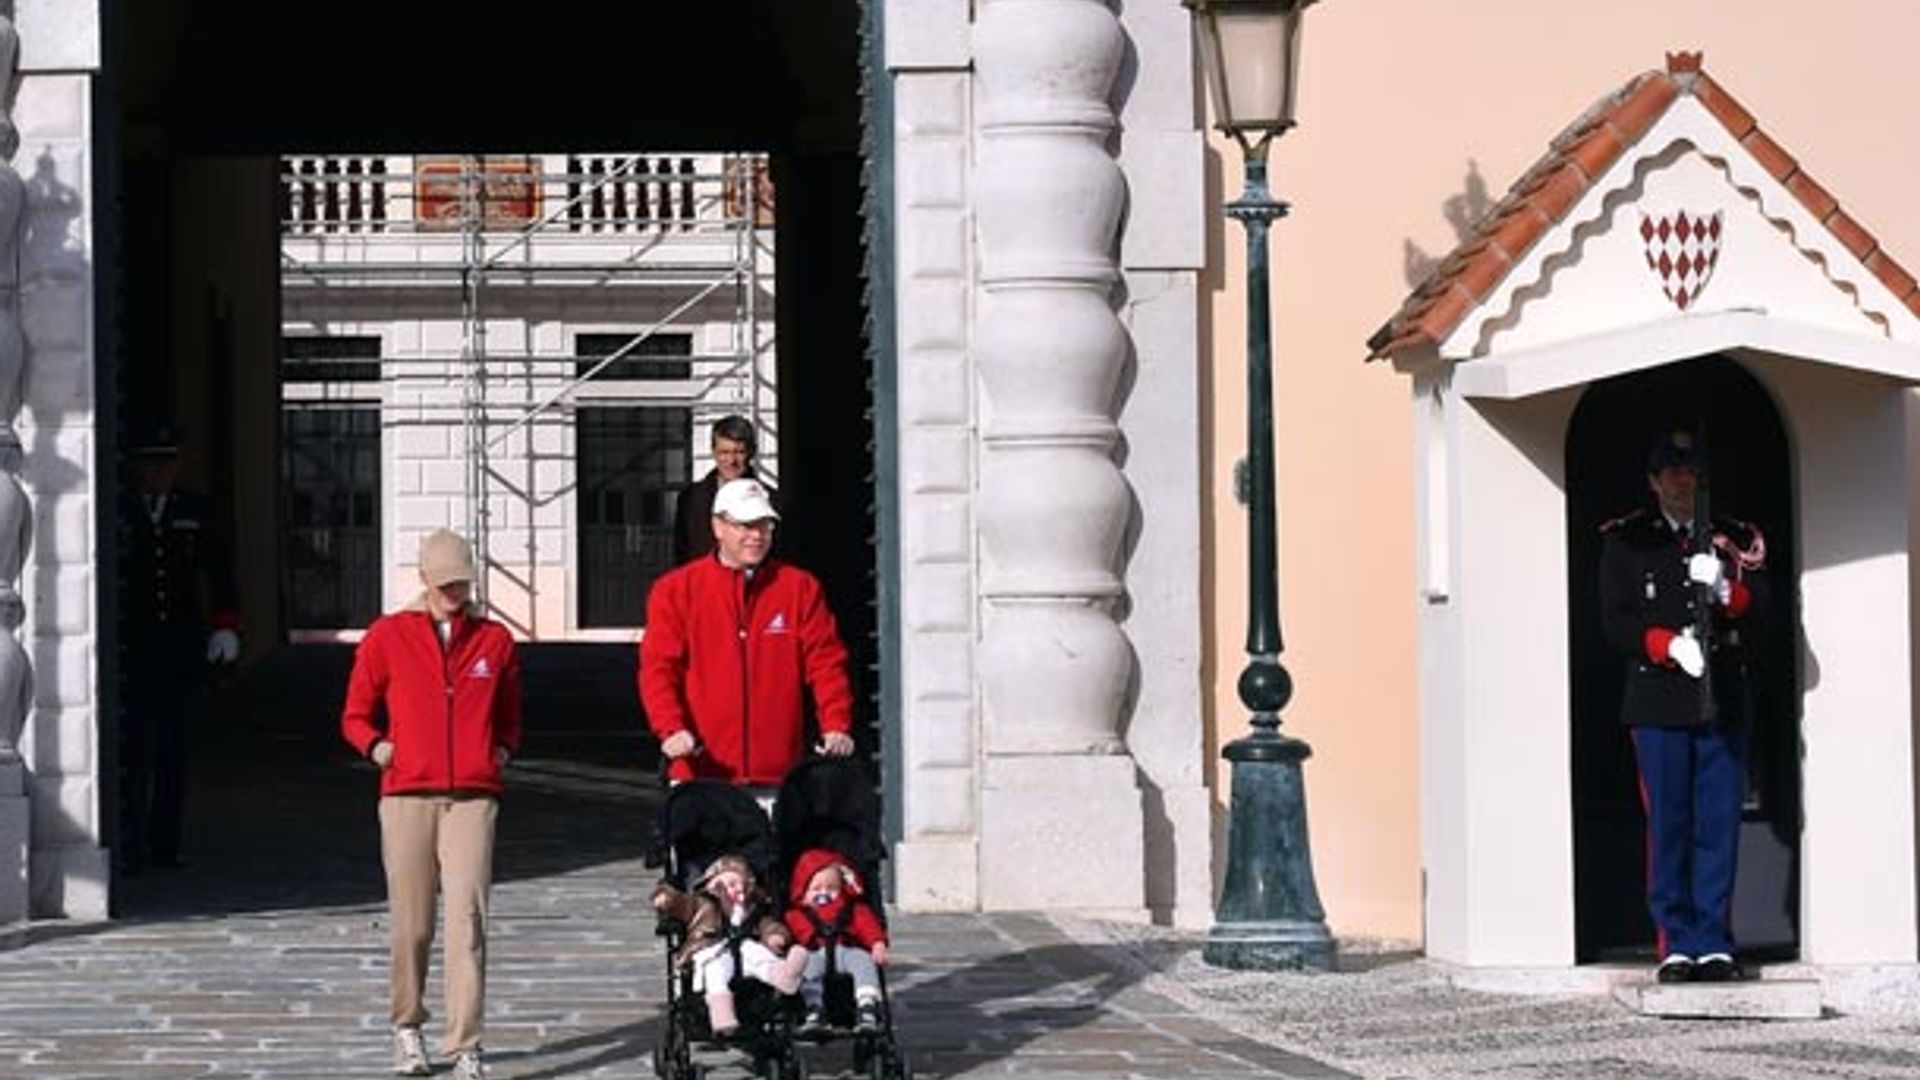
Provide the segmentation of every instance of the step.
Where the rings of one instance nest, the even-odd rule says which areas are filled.
[[[1734,982],[1662,984],[1657,982],[1634,982],[1618,984],[1613,991],[1614,997],[1630,1009],[1647,1016],[1673,1018],[1742,1019],[1816,1019],[1822,1016],[1822,991],[1820,981],[1807,979],[1765,979]]]

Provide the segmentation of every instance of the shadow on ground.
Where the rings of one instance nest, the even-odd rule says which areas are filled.
[[[378,855],[376,772],[339,739],[337,723],[352,656],[348,646],[290,646],[265,657],[210,691],[191,738],[184,850],[186,867],[121,877],[115,892],[116,915],[129,918],[170,917],[384,902],[384,886]],[[527,727],[522,753],[510,767],[497,838],[495,880],[504,882],[588,867],[641,854],[658,799],[657,752],[634,703],[633,650],[628,646],[523,647]]]

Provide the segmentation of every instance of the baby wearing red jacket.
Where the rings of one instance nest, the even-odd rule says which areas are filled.
[[[803,1030],[816,1030],[823,1026],[824,986],[830,951],[834,969],[845,972],[853,979],[857,1030],[866,1034],[882,1028],[881,1001],[878,967],[888,962],[888,942],[885,928],[865,897],[865,891],[850,859],[832,849],[816,848],[805,851],[796,862],[789,884],[790,905],[785,919],[794,936],[793,949],[808,952],[801,987],[807,1010]]]

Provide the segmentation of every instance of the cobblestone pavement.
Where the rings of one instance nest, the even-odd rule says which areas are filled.
[[[1455,989],[1432,966],[1406,955],[1354,953],[1342,975],[1225,973],[1199,963],[1196,939],[1162,930],[1047,917],[899,916],[893,985],[901,1040],[917,1077],[1303,1077],[1692,1080],[1920,1077],[1920,1003],[1882,1018],[1846,1016],[1801,1023],[1650,1021],[1601,997],[1503,996]],[[188,820],[190,869],[149,874],[121,883],[117,921],[93,925],[43,924],[0,936],[0,1080],[115,1080],[148,1077],[344,1078],[388,1076],[383,899],[370,769],[342,751],[328,724],[294,714],[250,727],[220,718],[199,732]],[[540,730],[511,771],[497,848],[488,1031],[491,1073],[502,1080],[651,1076],[648,1054],[659,1033],[665,964],[643,898],[652,876],[639,859],[658,791],[628,730],[579,722],[573,731]],[[830,1047],[815,1056],[816,1075],[845,1074],[848,1063]],[[334,706],[316,699],[306,710],[324,718]]]
[[[1234,1031],[1374,1080],[1457,1078],[1528,1080],[1795,1080],[1811,1077],[1883,1080],[1920,1077],[1920,1000],[1884,1002],[1885,1012],[1792,1022],[1652,1019],[1638,1016],[1604,996],[1493,994],[1456,989],[1433,965],[1404,954],[1362,955],[1343,961],[1341,975],[1313,975],[1227,972],[1201,964],[1194,938],[1148,928],[1064,922],[1071,939],[1097,949],[1138,976],[1138,987]]]
[[[343,1078],[389,1076],[384,907],[370,766],[351,759],[326,727],[291,723],[277,736],[234,742],[216,722],[198,733],[188,832],[189,869],[151,872],[121,883],[118,920],[96,925],[41,924],[0,938],[0,1080],[169,1077]],[[639,857],[660,790],[630,743],[579,730],[543,733],[511,767],[499,827],[490,947],[487,1049],[491,1075],[503,1079],[651,1077],[650,1051],[661,1029],[665,960],[644,898],[655,876]],[[1045,917],[896,916],[895,1029],[917,1077],[1337,1077],[1346,1075],[1299,1055],[1235,1034],[1140,986],[1143,971],[1127,947],[1073,941]],[[812,1053],[816,1076],[849,1073],[845,1043]],[[428,1005],[439,1013],[438,958]]]
[[[44,938],[0,956],[0,1076],[45,1078],[198,1077],[343,1077],[384,1075],[389,1064],[384,1005],[383,909],[367,904],[135,921]],[[910,958],[896,974],[897,1029],[918,1076],[1335,1077],[1340,1073],[1227,1031],[1138,986],[1127,965],[1110,963],[1102,948],[1074,944],[1042,918],[917,917],[899,919],[899,951]],[[507,884],[497,891],[490,971],[488,1043],[492,1071],[502,1078],[649,1076],[648,1053],[659,1031],[662,966],[649,914],[635,905],[647,876],[635,861]],[[822,1047],[814,1056],[820,1076],[848,1070],[844,1052]]]

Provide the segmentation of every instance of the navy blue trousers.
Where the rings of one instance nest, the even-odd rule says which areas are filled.
[[[1695,958],[1715,953],[1732,953],[1731,914],[1745,782],[1745,731],[1720,728],[1663,728],[1642,726],[1631,728],[1647,825],[1647,894],[1650,913],[1657,929],[1659,956],[1682,955]]]

